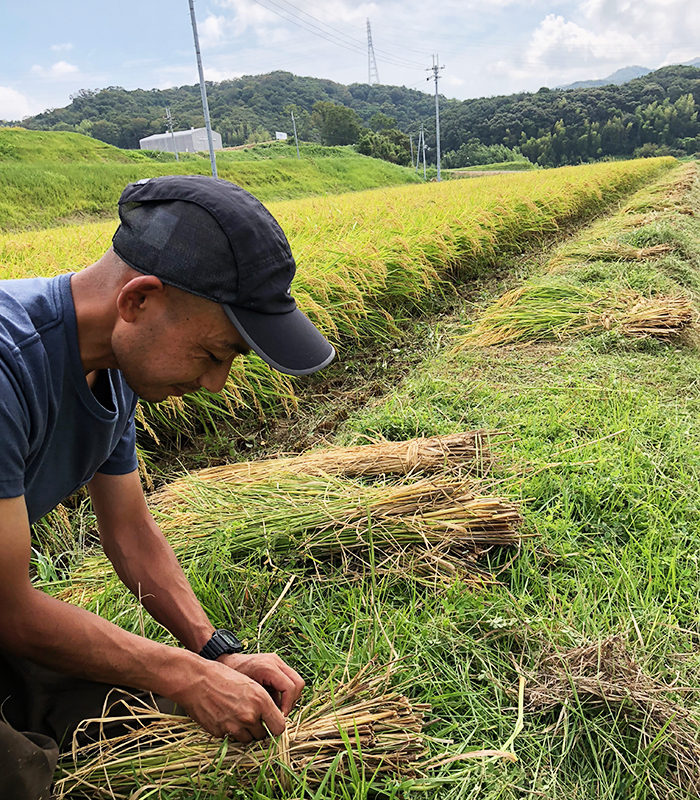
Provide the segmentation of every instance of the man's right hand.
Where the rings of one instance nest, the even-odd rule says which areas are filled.
[[[277,736],[285,730],[285,719],[268,692],[257,682],[221,663],[202,659],[202,668],[197,680],[189,685],[176,696],[171,698],[184,708],[190,716],[212,735],[221,738],[229,736],[239,742],[245,743],[266,738],[271,734]]]
[[[0,647],[21,657],[66,674],[113,685],[130,686],[167,697],[178,703],[208,732],[219,737],[229,736],[244,743],[282,733],[286,727],[284,717],[265,688],[254,680],[222,663],[208,661],[189,651],[156,643],[130,633],[87,611],[49,596],[32,586],[29,573],[31,542],[27,511],[23,497],[0,500]]]

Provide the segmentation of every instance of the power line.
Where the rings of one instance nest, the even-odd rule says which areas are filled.
[[[333,26],[315,17],[297,6],[289,0],[282,0],[284,3],[315,22],[327,28],[335,34],[344,37],[348,40],[353,43],[364,45],[360,40]],[[387,51],[383,51],[377,48],[376,52],[382,53],[392,59],[401,61],[414,66],[416,68],[420,68],[419,64]]]
[[[365,43],[336,30],[312,16],[302,12],[319,24],[325,25],[331,32],[324,31],[312,22],[305,20],[297,14],[283,7],[273,0],[264,0],[269,4],[276,7],[279,11],[269,7],[260,0],[254,0],[255,3],[288,22],[296,25],[304,30],[332,43],[342,47],[355,53],[365,54]],[[398,57],[391,56],[390,58],[380,58],[379,60],[391,65],[407,69],[419,69],[418,65]],[[340,37],[344,36],[346,40]]]

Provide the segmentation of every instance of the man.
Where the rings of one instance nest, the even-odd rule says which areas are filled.
[[[333,348],[297,308],[289,290],[296,267],[285,235],[260,202],[234,184],[200,176],[168,176],[130,184],[119,201],[120,224],[110,249],[98,262],[78,273],[51,278],[0,282],[0,797],[4,800],[48,798],[59,743],[66,746],[79,720],[97,715],[113,685],[155,694],[160,708],[179,706],[211,734],[248,742],[284,731],[285,719],[305,685],[301,677],[275,654],[245,655],[233,633],[215,630],[192,591],[172,551],[147,508],[136,469],[134,414],[137,396],[153,402],[199,390],[222,391],[234,358],[252,349],[277,370],[299,376],[325,367],[335,357]],[[185,649],[162,645],[129,633],[99,617],[37,591],[30,582],[30,525],[82,485],[88,485],[103,547],[121,580],[143,601],[143,606],[183,644]]]

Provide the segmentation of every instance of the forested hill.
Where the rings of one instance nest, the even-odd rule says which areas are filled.
[[[212,125],[222,136],[224,147],[272,138],[275,130],[293,133],[290,111],[294,110],[300,138],[312,141],[320,139],[320,132],[311,120],[314,105],[319,102],[329,102],[354,109],[366,125],[377,111],[394,117],[400,130],[419,129],[421,120],[430,125],[434,112],[434,96],[403,87],[357,84],[346,86],[328,80],[296,76],[286,72],[277,71],[266,75],[244,76],[239,79],[206,84]],[[204,126],[199,84],[163,90],[125,90],[119,87],[111,87],[98,91],[80,91],[66,108],[55,109],[24,120],[21,125],[31,129],[78,130],[125,149],[138,148],[138,139],[166,130],[165,107],[170,107],[176,129]],[[460,103],[453,100],[445,100],[446,105]]]
[[[690,66],[670,66],[620,85],[568,90],[541,89],[537,92],[462,101],[441,99],[442,152],[454,151],[453,166],[478,163],[481,145],[497,148],[517,148],[532,161],[548,166],[577,163],[606,157],[661,154],[692,154],[700,151],[700,69]],[[226,146],[267,139],[277,130],[291,132],[290,110],[294,110],[301,139],[346,144],[361,136],[360,123],[380,130],[389,118],[402,131],[415,134],[422,121],[427,126],[427,145],[434,146],[434,100],[432,95],[403,87],[356,84],[346,86],[327,80],[299,77],[282,71],[207,85],[213,126],[221,133]],[[21,122],[27,128],[45,130],[74,130],[123,148],[138,148],[138,138],[165,130],[165,105],[170,106],[177,128],[203,125],[199,86],[184,86],[167,90],[127,91],[118,87],[77,93],[68,107],[52,110]],[[319,104],[330,103],[353,109],[357,125],[346,117],[341,121],[348,127],[341,135],[328,130],[329,116]]]

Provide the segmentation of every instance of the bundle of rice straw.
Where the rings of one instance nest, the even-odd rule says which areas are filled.
[[[393,568],[412,574],[452,579],[470,572],[485,576],[476,563],[480,554],[493,547],[520,544],[522,519],[518,504],[497,496],[480,495],[474,483],[450,479],[424,480],[394,485],[368,485],[355,481],[295,475],[265,484],[242,485],[201,482],[191,478],[187,506],[175,506],[158,518],[176,552],[184,555],[195,541],[218,539],[217,552],[226,552],[234,560],[261,550],[278,554],[292,553],[317,562],[342,557],[348,562],[367,562],[373,549],[378,570]]]
[[[522,544],[520,504],[495,495],[481,495],[479,483],[452,479],[424,480],[393,485],[371,484],[337,478],[288,475],[266,483],[240,484],[185,479],[187,504],[175,504],[167,511],[163,509],[155,516],[184,567],[203,552],[216,552],[217,564],[234,563],[256,552],[265,552],[268,557],[292,555],[318,565],[325,561],[342,559],[349,575],[360,575],[372,560],[377,573],[401,574],[425,583],[448,583],[460,578],[480,585],[493,579],[477,564],[481,555],[493,548]],[[91,602],[89,586],[98,587],[112,571],[104,555],[89,557],[73,574],[72,585],[56,594],[65,601],[80,603]]]
[[[524,341],[553,340],[616,329],[625,335],[638,338],[651,337],[667,339],[677,335],[696,320],[696,312],[687,297],[655,296],[647,299],[636,292],[626,290],[615,293],[589,287],[558,283],[527,285],[506,293],[487,311],[465,338],[461,346],[484,347]]]
[[[165,715],[143,706],[133,706],[133,716],[121,718],[132,730],[127,734],[114,739],[103,739],[84,747],[74,746],[72,753],[63,758],[54,790],[57,800],[77,796],[118,799],[132,797],[136,789],[163,791],[182,789],[220,796],[222,787],[228,784],[243,786],[254,784],[263,770],[270,781],[290,790],[295,776],[305,775],[307,787],[316,787],[331,769],[338,775],[348,775],[348,765],[353,763],[378,785],[389,776],[408,779],[416,775],[425,759],[424,716],[430,709],[430,705],[411,702],[399,692],[388,689],[389,671],[377,669],[371,662],[350,681],[334,690],[319,693],[288,720],[286,731],[275,740],[242,745],[233,741],[214,739],[189,718]],[[487,751],[473,755],[496,755],[511,757],[508,753]],[[101,720],[86,720],[76,734],[86,728]]]
[[[543,711],[575,701],[618,710],[631,719],[636,729],[640,724],[643,735],[648,742],[660,744],[674,761],[677,784],[696,795],[700,793],[700,745],[696,736],[700,725],[700,713],[697,708],[693,710],[677,699],[688,693],[697,694],[697,687],[669,686],[645,673],[636,662],[620,637],[611,637],[605,640],[549,655],[543,660],[537,673],[528,678],[528,701],[531,709]],[[666,782],[659,775],[659,783]]]
[[[491,462],[489,442],[492,438],[505,435],[499,431],[476,430],[426,438],[419,438],[398,442],[382,441],[364,445],[345,447],[331,447],[310,451],[297,456],[228,464],[200,470],[193,475],[200,481],[215,482],[265,482],[275,475],[285,474],[328,475],[343,475],[349,477],[361,477],[441,472],[463,474],[482,473]],[[151,507],[164,509],[178,502],[186,502],[189,483],[183,479],[175,481],[149,497]]]

